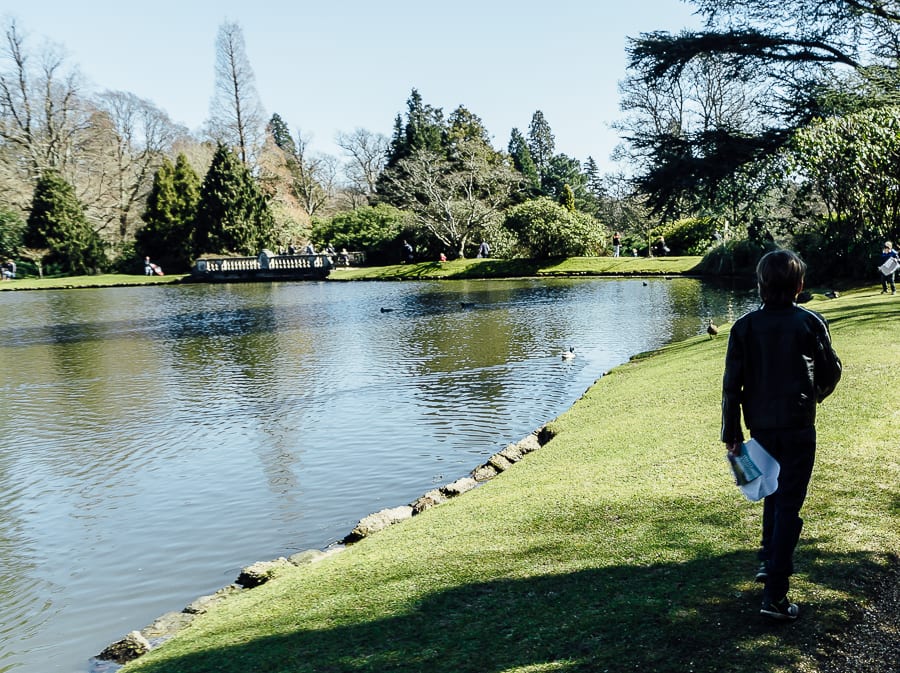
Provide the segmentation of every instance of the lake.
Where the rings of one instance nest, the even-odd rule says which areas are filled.
[[[322,549],[342,539],[365,514],[410,502],[426,491],[464,476],[490,455],[565,411],[601,374],[637,353],[704,332],[708,319],[729,322],[756,305],[755,291],[715,288],[692,278],[307,283],[166,286],[0,293],[0,438],[0,671],[83,673],[92,669],[90,659],[113,640],[234,581],[243,566],[312,548]],[[576,358],[564,362],[559,354],[574,345]]]

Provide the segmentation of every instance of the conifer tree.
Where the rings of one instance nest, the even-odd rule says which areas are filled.
[[[542,182],[548,170],[555,151],[555,138],[549,125],[541,110],[536,110],[533,115],[528,130],[528,148]]]
[[[274,113],[268,124],[268,131],[271,135],[276,145],[289,156],[292,157],[296,155],[297,151],[296,143],[292,137],[287,123],[281,118],[279,114]]]
[[[194,235],[194,250],[196,255],[232,253],[256,256],[273,235],[274,221],[265,197],[255,180],[246,167],[226,146],[219,144],[202,185]]]
[[[145,211],[142,215],[145,225],[136,234],[136,246],[139,254],[148,256],[165,268],[185,270],[191,265],[193,228],[199,199],[200,180],[188,161],[183,153],[178,155],[174,167],[167,157],[156,172]]]
[[[75,274],[93,273],[102,269],[106,262],[102,240],[90,225],[85,215],[84,207],[79,201],[72,186],[56,170],[46,170],[39,179],[34,191],[24,239],[25,244],[28,248],[49,250],[47,262],[58,263],[63,271]]]
[[[588,157],[583,166],[583,171],[586,181],[586,188],[593,197],[597,199],[602,199],[605,195],[605,189],[602,176],[600,174],[598,166],[592,155]]]
[[[508,146],[508,151],[515,167],[523,176],[525,185],[525,190],[529,196],[536,196],[540,191],[540,179],[525,138],[517,128],[512,128],[510,139]]]
[[[406,124],[398,114],[395,122],[393,135],[386,168],[392,168],[402,159],[410,157],[414,152],[424,150],[440,153],[444,151],[444,122],[442,109],[425,104],[417,89],[413,89],[407,103]]]

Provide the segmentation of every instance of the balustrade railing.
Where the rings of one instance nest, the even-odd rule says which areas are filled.
[[[332,267],[357,265],[363,262],[365,258],[364,253],[356,252],[345,252],[330,254],[321,253],[313,254],[285,254],[277,255],[266,250],[256,257],[232,257],[199,259],[195,262],[193,272],[196,277],[218,279],[240,276],[245,279],[259,278],[322,277],[327,276]]]

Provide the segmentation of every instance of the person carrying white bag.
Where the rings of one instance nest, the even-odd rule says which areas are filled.
[[[894,250],[891,241],[886,241],[881,256],[882,264],[878,267],[881,274],[882,290],[882,294],[886,293],[889,283],[891,290],[891,294],[895,294],[895,288],[894,275],[900,266],[900,259],[896,250]]]
[[[741,413],[749,435],[778,463],[777,488],[756,493],[743,488],[748,497],[764,496],[761,546],[757,557],[761,563],[755,578],[765,584],[760,614],[779,620],[795,620],[799,613],[799,607],[788,599],[789,579],[794,570],[793,557],[803,524],[799,514],[805,499],[815,459],[816,443],[815,419],[817,405],[832,393],[841,377],[842,365],[832,346],[827,323],[822,316],[794,303],[803,286],[806,265],[794,252],[777,250],[764,255],[756,269],[762,307],[739,318],[730,329],[723,379],[721,439],[733,461],[743,456],[744,433],[741,426]]]

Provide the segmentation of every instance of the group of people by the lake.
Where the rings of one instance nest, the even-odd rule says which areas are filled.
[[[415,261],[415,252],[413,247],[407,240],[403,240],[401,251],[401,264],[412,263]],[[490,245],[484,240],[482,240],[477,251],[476,258],[488,258],[490,255]],[[448,260],[446,253],[442,251],[438,256],[438,261],[442,263]]]
[[[323,254],[327,256],[331,262],[343,266],[350,266],[350,254],[344,246],[339,254],[332,245],[328,244],[323,251],[317,252],[314,245],[310,240],[301,252],[291,243],[285,248],[281,248],[278,252],[279,255],[285,255],[292,256],[300,254],[309,255]]]

